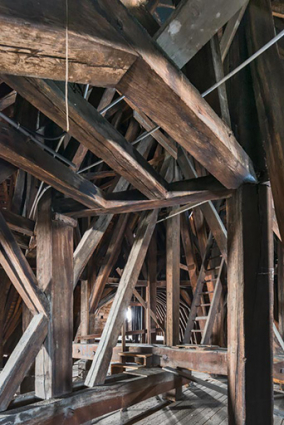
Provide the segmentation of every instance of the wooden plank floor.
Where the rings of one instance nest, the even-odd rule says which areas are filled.
[[[129,425],[133,424],[142,425],[183,425],[187,424],[194,425],[228,425],[227,414],[227,396],[198,384],[191,383],[189,387],[184,387],[182,400],[168,405],[164,407],[164,401],[161,396],[152,398],[137,404],[129,408],[125,411],[118,411],[92,421],[92,425]],[[275,408],[284,411],[284,394],[282,398],[275,401]],[[195,376],[216,384],[216,380],[212,380],[208,375],[196,373]],[[274,425],[284,425],[284,418],[274,416]],[[141,415],[148,411],[150,415],[141,419]],[[225,388],[226,384],[219,382],[217,384]],[[159,406],[163,406],[159,410],[155,411]]]

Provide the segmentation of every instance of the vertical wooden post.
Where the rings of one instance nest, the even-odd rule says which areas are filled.
[[[166,269],[166,280],[167,302],[166,336],[166,345],[177,345],[179,342],[179,314],[180,292],[180,215],[177,215],[167,221],[167,243],[166,250],[167,248]]]
[[[88,335],[89,331],[89,292],[90,294],[89,288],[89,284],[87,280],[81,280],[81,297],[80,324],[80,331],[81,335]],[[85,340],[81,340],[81,342],[88,342]]]
[[[272,314],[273,298],[273,245],[271,219],[271,202],[270,187],[261,185],[243,185],[228,202],[228,368],[229,390],[228,399],[229,425],[269,425],[273,423],[272,352],[272,328],[273,318]]]
[[[279,239],[278,244],[278,308],[279,328],[279,332],[283,340],[284,336],[284,252],[282,243]]]
[[[72,392],[72,350],[73,328],[73,226],[77,224],[74,220],[57,215],[52,220],[50,207],[51,201],[48,193],[42,199],[39,205],[37,233],[37,277],[40,288],[44,290],[50,302],[50,318],[47,337],[44,345],[36,360],[36,381],[35,390],[38,397],[46,399]]]
[[[155,343],[156,341],[156,333],[151,333],[151,329],[156,327],[156,325],[150,314],[151,309],[156,315],[157,291],[157,252],[156,237],[155,232],[149,246],[147,259],[148,269],[148,279],[146,291],[147,314],[146,317],[147,341],[148,344]]]

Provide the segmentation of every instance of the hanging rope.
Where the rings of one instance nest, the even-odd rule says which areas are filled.
[[[68,58],[69,50],[69,40],[68,35],[69,37],[68,30],[68,17],[69,19],[68,12],[68,0],[66,0],[66,59],[65,64],[66,62],[65,77],[65,98],[66,118],[66,131],[68,134],[69,130],[69,113],[68,94],[68,89],[69,71],[69,65],[68,61],[69,57]]]

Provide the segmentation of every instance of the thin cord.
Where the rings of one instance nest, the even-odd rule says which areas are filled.
[[[66,131],[68,134],[69,130],[69,113],[68,94],[68,89],[69,71],[69,64],[68,62],[69,58],[68,53],[69,55],[69,42],[68,23],[68,0],[66,0],[66,63],[65,82],[65,97],[66,117]]]

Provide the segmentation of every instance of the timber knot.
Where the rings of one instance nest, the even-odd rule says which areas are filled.
[[[119,19],[117,17],[116,22],[119,30],[122,31],[123,29],[123,22]]]

